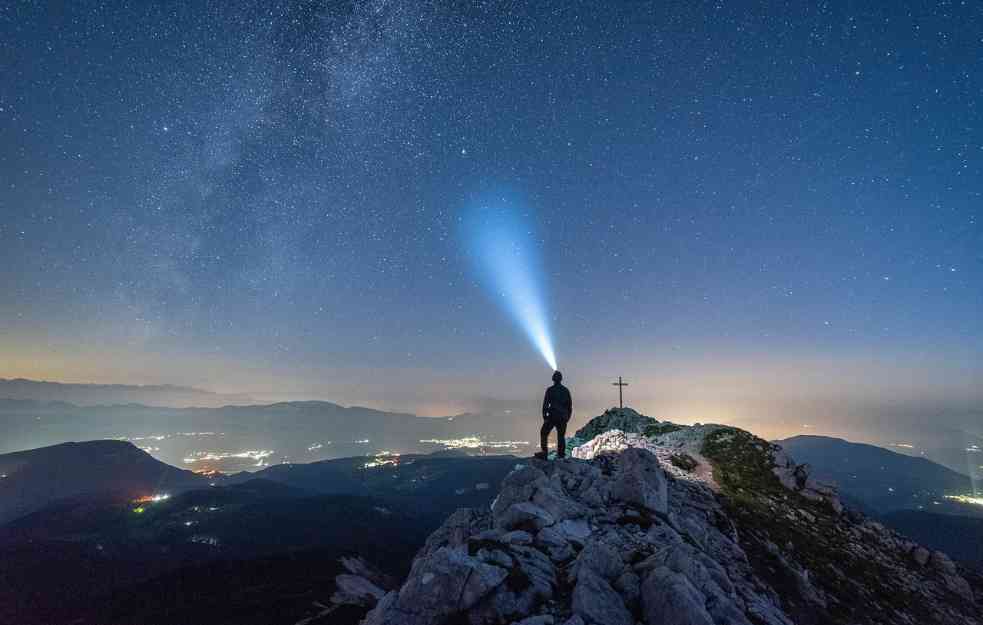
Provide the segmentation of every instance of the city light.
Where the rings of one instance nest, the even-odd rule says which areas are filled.
[[[422,439],[418,442],[429,444],[440,445],[450,449],[469,449],[484,448],[507,449],[517,449],[520,447],[529,445],[529,441],[484,441],[480,437],[472,436],[454,439]]]
[[[946,495],[945,498],[951,500],[966,504],[981,506],[983,506],[983,496],[963,495]]]
[[[256,467],[263,467],[266,463],[264,459],[274,454],[274,450],[247,450],[239,452],[210,452],[208,451],[196,452],[191,456],[183,458],[183,463],[190,464],[201,462],[223,460],[231,458],[257,460]]]
[[[155,494],[141,497],[134,500],[133,503],[140,504],[155,504],[170,499],[171,495],[167,493],[157,493]],[[139,505],[133,509],[133,513],[141,514],[146,510],[145,505]]]
[[[132,437],[122,436],[115,437],[115,440],[132,442],[147,441],[162,441],[174,437],[195,437],[218,436],[224,436],[225,434],[221,432],[205,431],[201,432],[180,432],[165,434],[153,434],[149,435]]]
[[[400,454],[389,451],[382,451],[374,456],[373,460],[364,463],[363,468],[374,468],[384,466],[391,466],[398,465],[400,460]]]

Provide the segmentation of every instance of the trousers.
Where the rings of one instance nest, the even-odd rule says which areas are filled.
[[[548,453],[548,438],[551,431],[555,428],[557,435],[557,455],[560,457],[565,457],[565,434],[567,423],[567,419],[555,419],[545,418],[540,432],[541,436],[541,447],[544,454]]]

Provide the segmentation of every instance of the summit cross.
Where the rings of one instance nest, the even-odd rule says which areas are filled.
[[[619,409],[623,409],[623,387],[630,385],[623,381],[621,376],[619,376],[618,381],[611,384],[619,387]]]

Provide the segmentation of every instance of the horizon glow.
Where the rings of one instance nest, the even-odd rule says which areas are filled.
[[[520,327],[547,364],[554,370],[559,369],[547,320],[542,274],[542,265],[534,234],[534,224],[527,214],[521,213],[511,202],[500,198],[493,202],[478,203],[466,212],[464,220],[464,242],[486,287],[491,288],[493,297]]]

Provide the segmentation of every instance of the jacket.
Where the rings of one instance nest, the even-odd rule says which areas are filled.
[[[568,389],[560,383],[556,383],[546,389],[543,404],[542,412],[544,420],[557,421],[565,421],[569,420],[572,414],[572,398]]]

